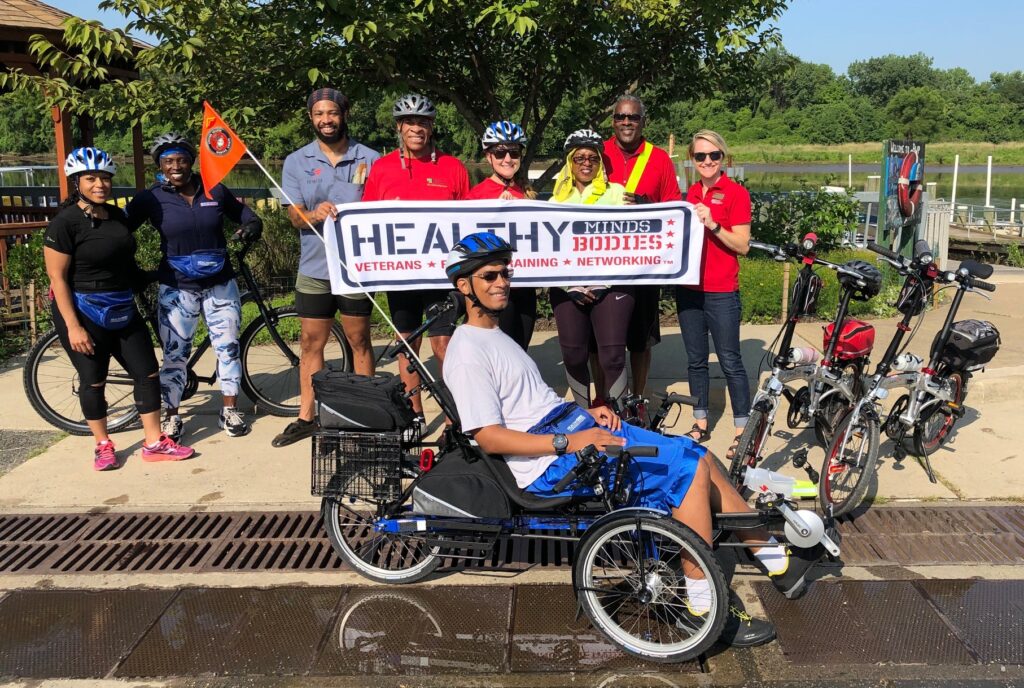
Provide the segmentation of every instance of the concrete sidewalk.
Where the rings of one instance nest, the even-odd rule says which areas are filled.
[[[288,421],[267,415],[251,416],[253,432],[244,438],[227,438],[215,427],[219,393],[203,385],[184,409],[188,426],[186,441],[197,449],[197,457],[179,464],[146,464],[138,458],[141,433],[135,429],[115,435],[120,455],[128,457],[122,470],[98,474],[91,469],[92,440],[87,437],[65,437],[0,478],[0,511],[179,510],[274,508],[313,508],[318,501],[309,495],[309,442],[280,449],[270,448],[270,440]],[[1024,271],[1001,270],[992,279],[1000,286],[990,302],[976,295],[967,295],[959,317],[991,320],[1002,333],[1002,347],[992,365],[970,382],[967,416],[959,423],[952,442],[932,458],[940,483],[931,484],[913,457],[897,465],[888,455],[892,443],[883,444],[877,484],[870,492],[876,500],[1018,500],[1024,498],[1024,462],[1013,429],[1019,421],[1020,400],[1024,392]],[[0,389],[4,389],[0,431],[53,431],[31,408],[23,392],[21,361],[15,361],[0,373]],[[666,390],[687,393],[685,356],[678,327],[664,328],[662,343],[655,350],[648,393]],[[796,447],[810,446],[810,465],[819,468],[825,456],[809,429],[789,430],[781,416],[768,449],[768,466],[782,465]],[[712,359],[712,451],[722,456],[732,437],[730,415],[721,371]],[[566,389],[555,332],[540,332],[535,335],[530,354],[537,360],[543,375],[562,394]],[[742,330],[744,362],[754,385],[766,348],[776,337],[778,325],[745,325]],[[944,307],[928,315],[909,349],[924,356],[945,314]],[[880,356],[895,329],[895,318],[872,321],[877,330],[876,357]],[[805,323],[798,326],[799,343],[821,348],[821,323]],[[672,428],[681,434],[693,421],[685,411]],[[428,404],[432,432],[441,429],[436,405]],[[212,359],[201,363],[201,370],[214,367]]]

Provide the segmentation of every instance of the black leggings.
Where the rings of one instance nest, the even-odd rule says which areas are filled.
[[[51,306],[54,327],[79,377],[79,393],[84,419],[92,421],[106,419],[107,407],[104,391],[111,357],[115,359],[131,377],[134,383],[134,400],[140,415],[160,410],[160,387],[157,362],[150,332],[137,311],[130,325],[118,330],[107,330],[97,325],[82,313],[76,313],[79,321],[92,338],[94,351],[93,355],[86,355],[73,351],[69,344],[67,326],[55,302]]]
[[[501,330],[515,341],[524,351],[528,349],[533,334],[537,316],[537,298],[536,291],[533,287],[511,288],[509,303],[507,307],[501,311],[499,318],[499,326]]]
[[[586,409],[590,406],[589,389],[591,378],[588,365],[591,337],[596,341],[598,358],[608,386],[606,393],[608,398],[618,398],[626,392],[627,384],[625,348],[628,328],[635,301],[632,288],[626,287],[612,287],[598,303],[584,306],[577,305],[564,289],[554,288],[550,289],[550,298],[555,317],[567,380],[575,402]]]

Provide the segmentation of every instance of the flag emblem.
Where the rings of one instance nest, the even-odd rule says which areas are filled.
[[[214,155],[221,156],[228,154],[230,152],[233,142],[231,137],[225,129],[218,127],[210,130],[205,137],[206,145]]]

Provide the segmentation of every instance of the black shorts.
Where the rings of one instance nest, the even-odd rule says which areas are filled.
[[[390,315],[395,326],[400,333],[407,333],[412,332],[422,324],[426,308],[433,303],[444,300],[448,298],[449,290],[422,290],[418,291],[400,291],[387,293]],[[427,333],[428,337],[439,336],[451,336],[454,332],[458,315],[457,309],[452,309],[440,317],[430,328]]]
[[[662,289],[661,285],[640,285],[634,287],[635,293],[635,304],[627,331],[627,350],[633,353],[639,353],[645,351],[660,342],[660,298]]]
[[[333,319],[338,312],[345,316],[370,317],[373,307],[370,298],[351,298],[343,295],[327,294],[312,294],[296,291],[295,298],[295,308],[300,318],[323,319]]]

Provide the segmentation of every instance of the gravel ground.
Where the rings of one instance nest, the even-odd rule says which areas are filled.
[[[0,429],[0,475],[4,475],[31,457],[63,437],[64,433],[58,431],[12,430]]]

